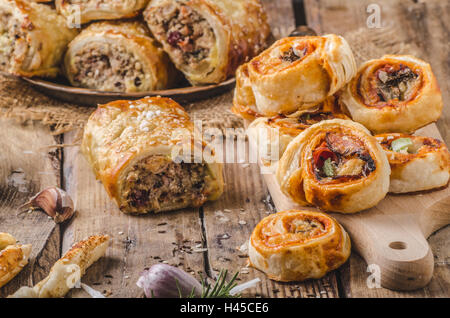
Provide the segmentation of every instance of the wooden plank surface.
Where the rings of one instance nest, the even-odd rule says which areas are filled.
[[[0,128],[1,132],[0,147],[0,232],[7,232],[11,234],[22,244],[32,244],[32,251],[29,264],[22,272],[6,285],[0,289],[0,297],[5,297],[13,293],[21,286],[31,285],[45,277],[50,266],[59,258],[60,248],[60,234],[59,227],[43,212],[24,213],[19,207],[26,202],[32,195],[49,186],[59,186],[60,180],[60,154],[53,148],[47,147],[56,144],[55,138],[50,134],[50,130],[38,124],[22,126],[11,120],[0,120]]]
[[[450,145],[450,107],[449,82],[450,66],[449,62],[450,48],[448,44],[449,34],[450,1],[418,1],[384,0],[375,2],[381,7],[381,27],[387,30],[395,25],[401,33],[420,48],[421,57],[430,63],[437,78],[444,98],[444,108],[442,116],[437,123],[440,132],[446,144]],[[450,271],[448,264],[450,253],[450,245],[446,244],[450,236],[450,225],[430,237],[429,241],[435,258],[435,271],[432,281],[425,289],[412,292],[396,292],[381,288],[368,289],[366,281],[370,274],[367,270],[367,264],[357,255],[353,254],[349,262],[340,271],[345,297],[450,297],[449,283]],[[345,33],[363,27],[367,27],[366,20],[369,15],[366,11],[369,4],[376,3],[370,0],[352,1],[330,0],[304,0],[307,23],[319,33],[336,33],[345,36]]]

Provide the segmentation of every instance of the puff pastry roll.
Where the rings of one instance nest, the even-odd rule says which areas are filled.
[[[165,89],[171,86],[176,80],[175,70],[168,57],[152,38],[144,24],[135,21],[133,22],[101,22],[92,24],[78,35],[69,45],[64,62],[64,72],[73,86],[95,89],[103,91],[128,92],[138,92]]]
[[[303,281],[307,279],[317,279],[323,277],[326,273],[339,267],[348,260],[351,250],[351,244],[349,236],[341,225],[332,217],[320,212],[290,210],[273,214],[264,218],[255,228],[249,240],[249,258],[251,266],[264,272],[270,279],[283,282],[296,281]]]
[[[385,55],[380,59],[370,60],[361,66],[356,77],[343,90],[341,102],[348,110],[353,120],[361,123],[374,133],[393,132],[412,132],[438,119],[441,114],[443,105],[442,96],[438,84],[429,64],[417,58],[407,55]]]
[[[305,130],[289,144],[278,165],[276,176],[282,192],[298,203],[304,205],[314,205],[323,210],[347,213],[354,213],[374,206],[387,194],[389,187],[390,166],[386,156],[380,145],[367,129],[360,124],[348,120],[334,119],[320,122]]]
[[[332,96],[316,107],[306,110],[297,112],[290,115],[279,115],[271,117],[260,117],[253,121],[249,126],[247,132],[250,140],[255,143],[262,163],[266,166],[272,165],[282,156],[290,142],[303,131],[313,125],[324,120],[329,120],[337,118],[344,119],[351,119],[343,113],[340,108],[336,98]],[[273,154],[272,149],[277,150],[277,153]]]
[[[243,116],[254,113],[264,116],[274,116],[278,114],[288,114],[313,107],[324,101],[327,97],[332,95],[349,82],[356,73],[356,63],[352,52],[345,39],[336,35],[331,34],[323,36],[289,37],[277,41],[269,48],[253,59],[237,73],[237,85],[235,90],[234,107],[234,112]]]
[[[57,298],[64,297],[75,285],[81,278],[89,267],[100,258],[105,255],[109,240],[109,235],[98,235],[90,237],[76,244],[60,259],[53,265],[48,276],[38,283],[33,287],[22,287],[15,293],[8,298]]]
[[[7,246],[16,244],[16,240],[11,234],[7,233],[0,232],[0,251],[6,248]]]
[[[62,59],[68,43],[76,36],[77,31],[67,27],[65,19],[60,16],[49,6],[32,2],[19,0],[4,0],[0,2],[0,71],[6,72],[16,75],[29,77],[36,76],[55,77],[59,72],[59,65]]]
[[[398,133],[379,134],[376,137],[386,153],[391,167],[390,185],[389,192],[396,193],[403,193],[427,190],[442,187],[447,185],[449,181],[450,171],[450,154],[445,144],[441,141],[430,137],[416,136]]]
[[[178,69],[182,71],[190,82],[195,85],[202,84],[219,83],[234,75],[237,67],[259,53],[266,45],[270,34],[270,30],[265,13],[259,0],[182,0],[178,1],[166,0],[152,0],[144,13],[144,17],[153,34],[162,45]]]
[[[148,4],[149,0],[107,0],[109,1],[101,0],[56,0],[55,3],[57,11],[68,19],[71,19],[72,16],[79,15],[81,24],[83,24],[95,20],[112,20],[124,18],[131,18],[137,16],[145,7]]]
[[[97,179],[101,180],[110,196],[124,213],[139,213],[158,212],[200,206],[208,200],[215,200],[221,195],[223,188],[222,165],[215,162],[214,153],[207,145],[194,142],[194,125],[182,107],[169,98],[151,97],[136,101],[118,101],[100,106],[91,116],[86,126],[82,144],[82,150],[95,172]],[[190,148],[193,156],[197,151],[210,154],[210,159],[188,157]]]
[[[32,246],[29,244],[25,245],[10,245],[6,246],[3,250],[0,250],[0,288],[8,283],[12,279],[28,264],[28,260],[31,253]]]

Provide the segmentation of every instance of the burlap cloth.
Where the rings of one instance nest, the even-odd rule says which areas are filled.
[[[66,103],[47,96],[37,91],[29,84],[14,78],[0,75],[0,117],[8,117],[17,119],[21,124],[30,121],[39,121],[52,127],[52,132],[56,135],[75,129],[83,128],[89,116],[95,108]],[[412,44],[407,43],[408,39],[402,37],[402,32],[392,28],[372,29],[362,28],[343,35],[352,47],[358,64],[369,59],[378,58],[385,54],[410,54],[420,57],[420,50]],[[230,91],[221,95],[205,100],[186,105],[184,106],[194,120],[202,120],[204,128],[212,127],[222,129],[243,127],[243,121],[230,112],[233,92]]]

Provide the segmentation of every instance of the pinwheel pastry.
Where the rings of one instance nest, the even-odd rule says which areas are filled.
[[[150,0],[107,0],[109,1],[101,0],[56,0],[55,3],[57,11],[64,16],[70,21],[83,24],[95,20],[110,20],[135,17],[143,10],[149,1]]]
[[[7,233],[0,233],[0,288],[8,283],[12,279],[28,264],[28,260],[31,253],[32,246],[30,244],[24,245],[17,245],[14,237]]]
[[[348,110],[353,120],[361,123],[374,133],[393,132],[412,132],[436,120],[440,117],[443,105],[441,93],[435,77],[429,64],[415,57],[406,55],[386,55],[379,59],[371,60],[363,64],[360,68],[357,75],[343,90],[341,102]]]
[[[299,135],[289,144],[278,165],[276,176],[282,192],[298,203],[304,205],[314,205],[325,211],[332,211],[346,213],[354,213],[375,206],[380,200],[384,198],[389,188],[390,167],[386,155],[376,140],[364,126],[349,120],[334,119],[320,122],[308,128]]]
[[[279,40],[265,51],[253,59],[246,65],[242,66],[237,73],[237,85],[235,91],[233,112],[245,118],[258,116],[274,116],[278,114],[288,114],[316,106],[332,95],[349,82],[356,73],[356,63],[352,52],[347,42],[342,37],[332,34],[323,36],[290,37]]]
[[[164,89],[169,87],[176,79],[175,69],[167,56],[154,40],[150,36],[145,24],[135,21],[133,22],[101,22],[92,24],[78,35],[69,45],[64,62],[64,72],[73,86],[89,88],[104,91],[131,92],[138,92]]]
[[[166,0],[152,0],[144,13],[144,17],[153,34],[162,45],[178,69],[182,71],[190,82],[195,85],[221,82],[234,75],[237,67],[257,54],[265,48],[270,34],[270,30],[265,13],[259,0],[182,0],[178,1]]]
[[[194,126],[185,110],[170,98],[149,97],[136,101],[118,101],[100,106],[91,116],[86,126],[82,144],[82,150],[92,167],[98,179],[102,181],[110,197],[115,200],[121,211],[128,213],[140,213],[157,212],[180,209],[190,206],[197,207],[209,200],[213,200],[219,197],[223,190],[222,164],[216,163],[214,151],[210,146],[194,140]],[[199,158],[198,153],[204,155]]]
[[[260,117],[253,121],[249,126],[247,132],[250,140],[256,148],[262,163],[266,166],[271,165],[279,160],[290,142],[303,131],[313,125],[321,121],[338,118],[343,119],[351,119],[341,111],[336,98],[332,96],[320,104],[310,109],[296,112],[290,115],[279,115],[271,117]]]
[[[109,239],[109,235],[97,235],[91,237],[76,244],[60,259],[53,265],[48,276],[38,283],[33,287],[22,287],[15,293],[8,297],[13,298],[59,298],[65,296],[75,285],[81,278],[89,267],[100,258],[105,255],[108,245]]]
[[[266,273],[270,279],[286,282],[291,281],[302,281],[308,279],[317,279],[323,277],[326,273],[339,267],[348,260],[351,250],[351,244],[349,236],[341,225],[333,218],[321,212],[290,210],[273,214],[264,218],[255,228],[249,240],[249,258],[251,266]]]
[[[376,138],[386,152],[391,168],[390,185],[389,192],[398,193],[403,193],[427,190],[442,187],[447,185],[449,181],[450,171],[450,154],[445,144],[439,140],[429,137],[415,136],[398,133],[377,134]]]
[[[0,2],[0,71],[6,72],[16,75],[29,77],[36,76],[55,77],[59,72],[59,65],[62,59],[68,43],[76,36],[77,31],[67,27],[65,19],[57,14],[55,10],[46,5],[20,0],[4,0]]]

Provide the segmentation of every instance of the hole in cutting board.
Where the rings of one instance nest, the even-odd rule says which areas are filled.
[[[407,248],[407,244],[405,242],[399,241],[394,241],[396,242],[391,242],[389,245],[390,248],[392,249],[399,250],[403,250]]]

